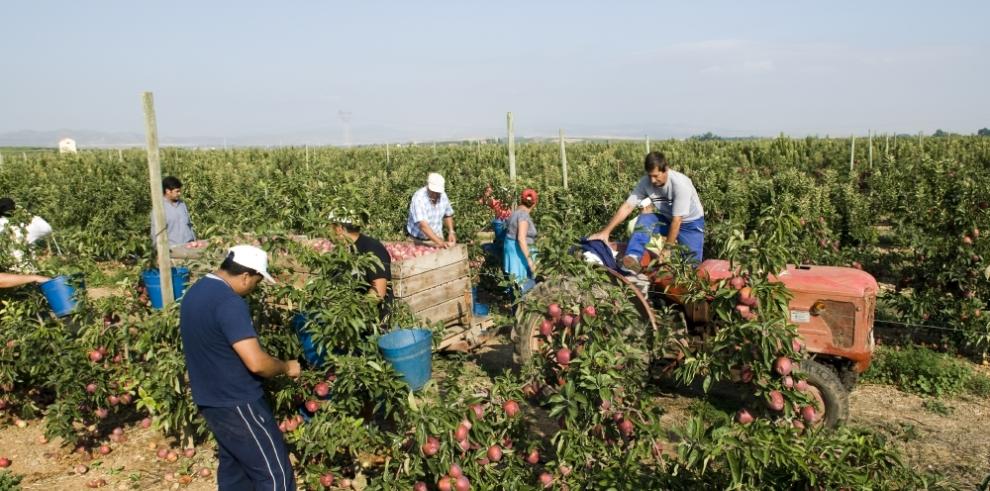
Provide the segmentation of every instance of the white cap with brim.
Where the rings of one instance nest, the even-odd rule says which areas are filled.
[[[268,261],[267,253],[263,250],[257,247],[250,245],[238,245],[230,248],[228,255],[231,256],[232,261],[242,266],[252,269],[262,276],[268,282],[275,283],[275,281],[267,271]]]
[[[432,192],[440,193],[444,193],[445,189],[445,180],[440,174],[436,173],[430,173],[428,176],[427,189]]]

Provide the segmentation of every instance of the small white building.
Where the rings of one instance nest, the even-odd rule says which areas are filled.
[[[77,149],[75,140],[68,138],[63,138],[58,142],[59,148],[59,152],[63,154],[66,153],[77,153]]]

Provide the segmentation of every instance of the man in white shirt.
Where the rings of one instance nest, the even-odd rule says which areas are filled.
[[[454,231],[453,212],[449,199],[445,193],[445,180],[439,173],[429,173],[427,186],[419,189],[414,193],[410,202],[409,211],[406,228],[407,234],[413,239],[440,248],[448,248],[456,243],[456,236]],[[441,238],[444,224],[446,226],[448,233],[446,242]]]
[[[705,228],[703,207],[692,181],[685,175],[669,168],[666,157],[661,152],[649,152],[644,161],[644,175],[625,201],[602,230],[588,237],[589,240],[601,240],[607,242],[613,229],[624,221],[644,199],[649,198],[656,212],[643,212],[636,221],[636,230],[630,238],[622,264],[625,269],[635,272],[640,271],[640,262],[651,233],[665,235],[668,245],[681,244],[687,247],[698,264],[703,260],[703,249]]]
[[[31,220],[27,225],[23,226],[23,231],[26,238],[24,239],[27,244],[31,245],[49,236],[53,231],[51,225],[41,217],[33,216]],[[0,198],[0,230],[3,230],[9,222],[9,218],[13,213],[16,208],[16,204],[14,200],[8,197]],[[19,227],[14,229],[15,238],[21,239],[22,235],[22,231]]]

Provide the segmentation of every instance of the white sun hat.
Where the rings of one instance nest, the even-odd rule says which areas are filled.
[[[445,179],[438,173],[430,173],[428,176],[427,187],[429,191],[439,193],[444,193],[445,189]]]
[[[235,263],[253,270],[260,274],[264,279],[272,283],[276,282],[267,271],[268,263],[267,253],[263,250],[257,247],[250,245],[237,245],[230,248],[228,254]]]

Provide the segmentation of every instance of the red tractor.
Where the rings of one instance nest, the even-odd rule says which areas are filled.
[[[796,325],[798,333],[810,356],[800,364],[799,370],[804,373],[823,413],[819,419],[827,426],[835,426],[845,420],[848,414],[848,392],[855,384],[859,375],[869,367],[875,347],[873,331],[874,315],[878,285],[873,275],[854,268],[800,265],[790,266],[769,280],[783,282],[793,296],[789,304],[790,322]],[[608,269],[615,283],[629,285],[630,297],[642,319],[644,328],[658,328],[653,306],[661,302],[675,305],[682,310],[688,325],[686,342],[703,342],[706,330],[711,321],[709,302],[686,302],[682,295],[686,292],[672,283],[669,276],[652,274],[645,293],[625,276]],[[525,363],[538,351],[539,326],[543,317],[520,309],[513,335],[516,363]],[[527,294],[527,300],[578,298],[582,296],[574,283],[566,280],[542,282]],[[713,283],[733,276],[727,260],[706,260],[697,269],[699,276]],[[651,258],[644,254],[643,267],[648,267]]]

